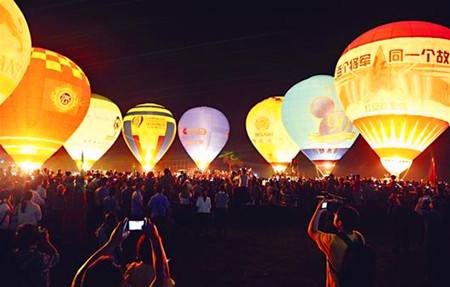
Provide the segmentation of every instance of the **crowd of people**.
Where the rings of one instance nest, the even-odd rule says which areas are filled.
[[[260,178],[250,170],[243,168],[234,172],[217,171],[209,173],[198,173],[172,172],[167,168],[161,174],[111,171],[106,172],[90,171],[79,174],[43,169],[28,173],[15,173],[12,169],[0,170],[0,259],[3,270],[7,270],[13,279],[10,286],[51,286],[50,270],[60,261],[60,255],[53,241],[66,242],[95,242],[98,249],[85,263],[74,278],[72,286],[107,286],[97,285],[95,278],[109,277],[111,286],[120,286],[125,282],[130,286],[165,286],[172,284],[164,247],[170,240],[170,228],[176,228],[191,236],[203,238],[216,234],[221,237],[227,237],[229,215],[249,207],[266,208],[300,208],[313,211],[319,197],[325,197],[332,207],[336,205],[334,213],[338,213],[339,206],[352,206],[359,210],[387,213],[397,227],[395,237],[398,243],[396,252],[408,252],[412,242],[411,223],[412,218],[419,218],[423,226],[421,240],[426,250],[428,266],[427,275],[431,280],[438,277],[442,253],[439,249],[443,244],[450,226],[450,187],[446,182],[410,181],[398,180],[394,177],[383,179],[361,178],[358,174],[346,177],[304,178],[277,175],[269,178]],[[127,229],[131,221],[145,221],[141,232],[135,237],[131,248],[119,248],[130,233]],[[337,234],[339,230],[351,232],[345,224],[338,225],[326,223],[321,224],[323,230]],[[309,235],[317,242],[326,237],[317,235],[319,223],[310,225]],[[332,258],[332,252],[322,243],[318,243],[320,250],[327,250],[326,256]],[[326,282],[337,281],[336,277],[330,273]],[[356,226],[352,222],[350,230]],[[349,211],[340,214],[353,214]]]

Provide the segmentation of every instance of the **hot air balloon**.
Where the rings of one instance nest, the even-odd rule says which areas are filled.
[[[337,93],[346,114],[380,158],[383,165],[391,174],[397,175],[409,168],[413,160],[441,134],[447,129],[450,119],[450,67],[449,63],[450,45],[450,29],[433,23],[418,21],[401,21],[380,26],[363,34],[347,46],[337,64],[335,74]]]
[[[80,170],[87,170],[91,168],[95,162],[103,156],[109,148],[113,145],[120,133],[122,125],[122,116],[118,106],[107,98],[96,94],[92,94],[89,109],[84,119],[78,128],[65,143],[64,147],[75,162]]]
[[[300,82],[289,89],[285,95],[282,107],[282,117],[284,125],[292,138],[300,148],[300,149],[315,165],[322,175],[329,175],[337,162],[353,144],[358,135],[338,102],[334,85],[334,77],[326,75],[316,75]]]
[[[275,172],[283,172],[299,151],[299,147],[295,143],[290,137],[283,124],[281,110],[283,101],[283,97],[277,96],[270,97],[260,102],[253,107],[248,114],[246,120],[246,128],[248,136],[255,147],[265,160],[270,163]]]
[[[66,57],[52,51],[40,48],[33,48],[31,55],[31,62],[22,80],[14,92],[0,107],[0,143],[6,151],[18,165],[27,170],[39,168],[54,152],[58,150],[77,128],[85,116],[89,106],[91,93],[88,79],[81,69],[76,64]]]
[[[228,139],[230,127],[227,119],[223,113],[216,109],[208,107],[197,107],[187,110],[182,116],[178,125],[178,135],[182,144],[189,155],[194,161],[199,169],[204,171],[220,152],[225,145]]]
[[[128,111],[125,116],[123,122],[123,135],[124,139],[132,153],[141,164],[145,171],[150,171],[163,156],[167,151],[171,145],[175,137],[176,131],[176,122],[171,112],[161,105],[150,103],[144,103],[136,106]]]
[[[30,62],[31,46],[31,39],[29,30],[24,16],[14,1],[10,0],[0,1],[0,105],[12,93],[19,83],[23,76]]]

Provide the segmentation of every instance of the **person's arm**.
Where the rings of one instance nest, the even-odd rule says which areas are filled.
[[[127,219],[125,219],[117,225],[111,234],[109,240],[84,262],[84,263],[78,270],[76,274],[71,283],[71,287],[82,287],[82,281],[87,270],[92,263],[102,256],[107,255],[112,255],[115,249],[120,246],[123,241],[128,237],[129,231],[123,233],[123,229],[126,223]]]
[[[423,197],[419,198],[414,210],[416,210],[414,211],[420,215],[424,214],[423,213],[423,209],[422,211],[423,205]]]
[[[54,266],[59,262],[60,256],[59,252],[58,251],[51,241],[50,238],[48,231],[45,231],[45,240],[43,240],[41,247],[41,251],[48,255],[48,261],[44,263],[46,264],[48,268],[52,268]]]
[[[153,266],[154,278],[149,287],[164,287],[173,285],[173,281],[170,274],[170,270],[168,265],[168,261],[165,253],[163,243],[156,226],[147,219],[147,223],[144,229],[144,233],[146,237],[150,240],[152,249],[153,259]]]
[[[321,214],[324,212],[324,209],[321,209],[321,206],[324,200],[321,200],[318,204],[314,213],[309,223],[308,230],[308,235],[315,241],[316,241],[318,233],[318,228]]]

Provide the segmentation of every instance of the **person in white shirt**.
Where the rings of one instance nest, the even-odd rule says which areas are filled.
[[[8,196],[7,194],[4,190],[0,195],[0,231],[3,230],[7,230],[9,227],[9,225],[12,213],[12,209],[8,201]]]
[[[198,231],[200,236],[204,235],[205,236],[207,235],[208,231],[209,219],[211,211],[211,200],[209,196],[208,195],[206,190],[203,190],[203,191],[202,195],[198,197],[196,204],[198,221]]]
[[[23,224],[27,224],[38,225],[40,220],[42,219],[42,214],[40,206],[32,201],[33,193],[29,190],[25,192],[25,193],[22,201],[18,207],[19,208],[18,213],[18,226],[22,225]]]
[[[39,183],[36,189],[37,194],[45,201],[47,200],[47,191],[45,187],[43,186],[43,182]]]

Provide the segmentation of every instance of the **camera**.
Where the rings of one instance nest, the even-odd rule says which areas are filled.
[[[129,231],[142,231],[147,222],[146,223],[146,219],[141,219],[143,220],[127,220],[127,221],[124,226],[124,232]]]
[[[145,220],[131,220],[127,223],[129,224],[128,229],[128,230],[133,231],[135,231],[142,230],[145,222],[143,221]]]
[[[344,205],[345,203],[345,198],[342,197],[338,195],[336,195],[332,193],[328,193],[324,195],[324,201],[321,206],[322,209],[326,209],[331,212],[336,212],[339,208],[339,207]]]

